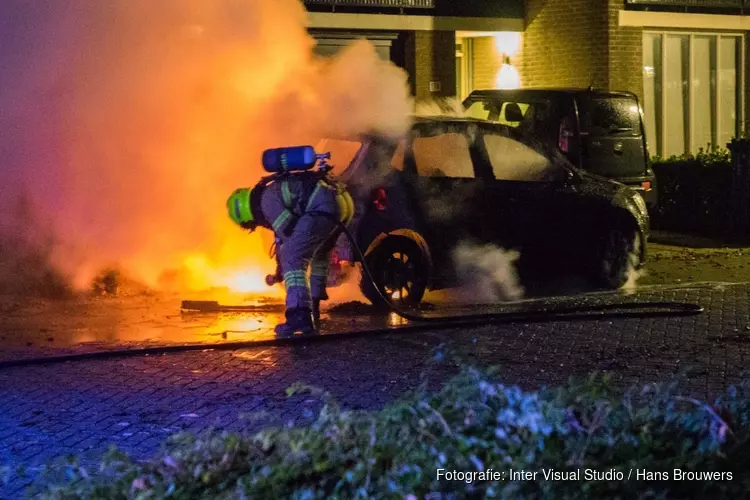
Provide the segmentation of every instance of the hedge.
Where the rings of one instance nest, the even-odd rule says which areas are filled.
[[[423,387],[376,413],[344,411],[329,395],[304,386],[291,387],[289,394],[312,391],[321,395],[324,403],[315,421],[309,426],[272,428],[251,435],[216,432],[177,435],[152,459],[140,463],[113,449],[94,471],[72,462],[57,471],[67,479],[56,486],[47,486],[40,497],[55,499],[80,498],[102,499],[149,498],[405,498],[631,498],[692,497],[743,498],[750,490],[748,474],[750,401],[747,383],[738,384],[710,405],[680,394],[680,379],[623,390],[615,389],[607,377],[596,375],[555,388],[529,392],[498,382],[495,371],[465,367],[437,393]],[[545,481],[544,474],[552,470],[567,474],[578,470],[580,479]],[[537,480],[510,479],[510,471],[537,472]],[[447,480],[453,472],[474,475],[462,480]]]
[[[652,225],[656,229],[696,233],[708,236],[724,236],[729,229],[728,225],[731,213],[730,197],[733,181],[730,151],[721,149],[716,151],[700,150],[697,155],[672,156],[666,159],[655,158],[652,162],[652,167],[656,176],[659,197],[658,208],[652,214]]]

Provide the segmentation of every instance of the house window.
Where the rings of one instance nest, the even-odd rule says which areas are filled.
[[[697,153],[699,149],[723,147],[740,133],[742,114],[742,53],[743,39],[741,35],[708,33],[658,32],[645,32],[643,38],[644,111],[649,152],[653,155],[665,157],[684,154],[690,152]]]
[[[456,47],[456,96],[459,101],[463,101],[473,89],[472,81],[473,79],[473,42],[472,38],[466,37],[464,38],[457,38]]]

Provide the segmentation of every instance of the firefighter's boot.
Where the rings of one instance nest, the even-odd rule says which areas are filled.
[[[278,338],[283,338],[290,337],[299,332],[305,335],[314,335],[318,333],[317,329],[313,320],[312,314],[310,308],[298,308],[294,309],[290,309],[286,311],[286,322],[280,324],[275,327],[275,333]]]

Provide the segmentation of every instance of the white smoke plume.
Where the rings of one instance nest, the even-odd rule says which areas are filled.
[[[167,268],[191,272],[184,282],[189,287],[230,283],[239,270],[246,270],[245,279],[258,284],[273,265],[266,255],[268,239],[247,235],[231,224],[225,212],[225,200],[234,188],[253,185],[261,176],[260,155],[264,148],[315,142],[319,137],[353,137],[369,131],[397,137],[408,129],[408,116],[413,108],[404,71],[379,59],[373,46],[362,40],[330,60],[313,56],[314,41],[306,31],[306,12],[300,0],[34,0],[4,0],[0,31],[0,163],[5,179],[0,185],[0,250],[21,240],[27,253],[41,255],[36,242],[44,241],[44,257],[54,270],[73,277],[76,285],[84,285],[103,266],[115,263],[153,285]],[[34,217],[19,218],[12,209],[26,195]],[[14,281],[4,271],[0,283]]]
[[[641,249],[641,242],[640,238],[636,237],[632,245],[632,250],[628,256],[627,280],[621,289],[624,294],[630,294],[635,293],[637,286],[637,282],[648,274],[646,268],[637,269],[636,265],[638,262]]]
[[[515,263],[520,258],[520,252],[513,250],[506,250],[490,244],[479,245],[462,242],[453,250],[453,256],[458,274],[462,279],[463,290],[459,293],[467,294],[469,299],[475,303],[505,302],[519,300],[524,296],[524,290],[519,281]]]

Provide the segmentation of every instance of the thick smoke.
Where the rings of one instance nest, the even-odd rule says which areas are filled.
[[[233,188],[253,185],[262,174],[259,157],[264,148],[313,142],[324,136],[347,138],[369,131],[397,137],[407,129],[411,107],[405,72],[378,58],[375,49],[366,41],[357,42],[329,61],[313,56],[314,42],[305,30],[306,12],[299,0],[79,0],[67,2],[52,0],[4,0],[0,30],[0,166],[5,174],[0,190],[0,281],[6,289],[15,281],[8,270],[8,248],[49,263],[54,271],[74,277],[77,285],[85,284],[101,267],[116,264],[154,285],[165,270],[187,266],[194,273],[182,279],[185,286],[227,284],[239,268],[253,268],[251,280],[259,282],[273,266],[258,235],[249,237],[230,224],[223,204]],[[17,208],[21,199],[31,214],[19,215]]]

